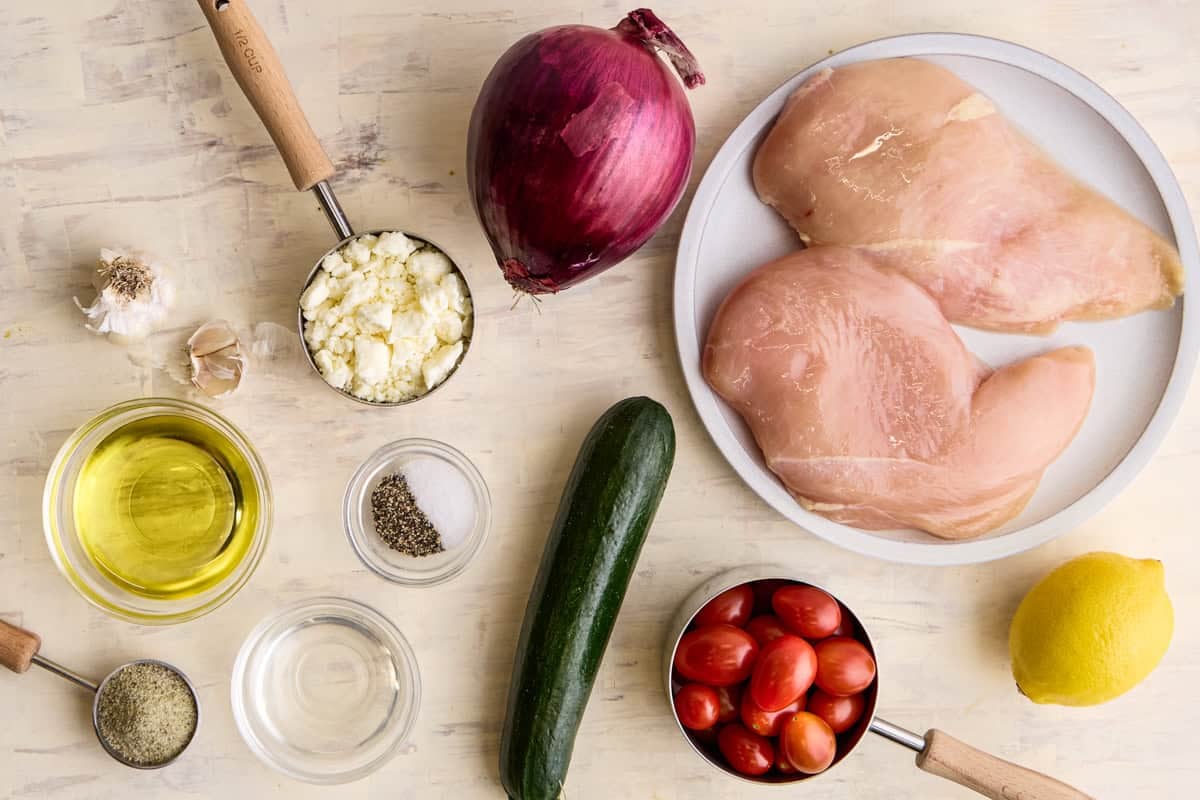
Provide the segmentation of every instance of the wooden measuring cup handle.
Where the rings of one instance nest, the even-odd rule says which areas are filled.
[[[225,60],[237,82],[255,110],[274,142],[287,167],[297,189],[304,191],[333,175],[334,169],[299,105],[276,52],[244,0],[198,0],[218,43]]]
[[[22,673],[28,670],[41,645],[40,637],[32,632],[0,620],[0,664],[8,669],[17,673]]]
[[[927,732],[925,749],[917,755],[916,764],[924,771],[955,782],[993,800],[1094,800],[1090,796],[1044,774],[1022,767],[979,750],[941,731],[935,729]]]

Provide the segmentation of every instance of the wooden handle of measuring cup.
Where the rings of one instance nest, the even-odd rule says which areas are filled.
[[[225,60],[237,82],[272,138],[287,167],[297,189],[305,191],[334,174],[334,168],[307,120],[297,100],[276,52],[244,0],[198,0],[218,43]]]
[[[39,636],[32,632],[0,620],[0,665],[17,673],[22,673],[28,670],[34,657],[40,648],[41,640]]]
[[[993,800],[1094,800],[1090,796],[1044,774],[1022,767],[979,750],[941,731],[935,729],[927,732],[925,749],[917,755],[916,764],[924,771],[950,780]]]

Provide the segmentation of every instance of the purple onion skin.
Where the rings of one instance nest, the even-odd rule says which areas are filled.
[[[471,116],[468,144],[468,179],[474,207],[506,279],[518,291],[533,294],[555,293],[612,267],[643,245],[670,215],[688,184],[696,133],[691,110],[679,80],[655,53],[662,49],[689,88],[705,82],[690,52],[651,11],[635,10],[613,30],[576,25],[553,27],[522,38],[502,56],[486,79]]]

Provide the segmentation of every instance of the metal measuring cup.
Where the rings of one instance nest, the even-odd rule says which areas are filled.
[[[183,672],[171,664],[156,659],[140,659],[123,664],[112,671],[99,684],[39,654],[41,639],[37,634],[0,620],[0,665],[18,674],[26,672],[31,665],[36,665],[93,693],[92,714],[93,729],[102,747],[112,758],[129,767],[148,770],[162,768],[175,761],[191,744],[199,727],[200,707],[195,687]],[[162,762],[147,764],[131,761],[121,755],[118,751],[102,734],[99,718],[100,701],[111,681],[124,670],[140,664],[154,664],[169,670],[180,678],[190,693],[196,714],[196,721],[187,742],[173,755]]]
[[[673,702],[676,687],[673,672],[674,656],[680,641],[697,613],[715,597],[734,587],[760,580],[780,580],[812,586],[838,598],[820,586],[782,566],[764,565],[736,568],[712,577],[686,597],[673,619],[665,651],[664,671],[668,702],[677,727],[697,754],[721,772],[753,785],[776,784],[805,784],[829,774],[848,758],[870,732],[916,752],[916,766],[926,772],[951,781],[993,800],[1094,800],[1090,796],[1051,777],[984,752],[937,729],[930,729],[923,735],[876,717],[880,679],[865,691],[865,707],[859,720],[839,737],[837,756],[824,772],[813,775],[798,773],[788,776],[774,774],[758,777],[743,775],[726,766],[715,752],[701,745],[683,725]],[[875,650],[867,628],[847,605],[841,604],[855,626],[857,637],[874,656]]]
[[[198,0],[228,67],[274,142],[298,190],[313,192],[340,241],[316,261],[301,288],[301,295],[318,272],[325,257],[341,248],[357,237],[328,182],[334,175],[334,167],[304,115],[276,52],[244,0]],[[470,347],[470,336],[463,336],[463,354],[444,380],[422,395],[394,403],[371,402],[329,384],[322,378],[322,383],[343,396],[362,404],[378,407],[400,406],[420,400],[445,385],[460,367]],[[473,297],[465,275],[446,250],[426,237],[396,228],[367,231],[376,237],[389,230],[402,232],[410,239],[432,246],[449,258],[453,270],[462,281],[468,298]],[[321,376],[304,335],[304,316],[297,300],[298,330],[303,351],[314,372]]]

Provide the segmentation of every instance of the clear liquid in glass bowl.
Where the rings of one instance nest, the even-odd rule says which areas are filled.
[[[337,598],[319,598],[288,607],[262,622],[246,639],[235,665],[232,683],[233,714],[244,740],[266,764],[292,777],[315,783],[339,783],[365,777],[392,757],[411,731],[420,704],[420,679],[414,654],[399,630],[376,610],[353,601]]]

